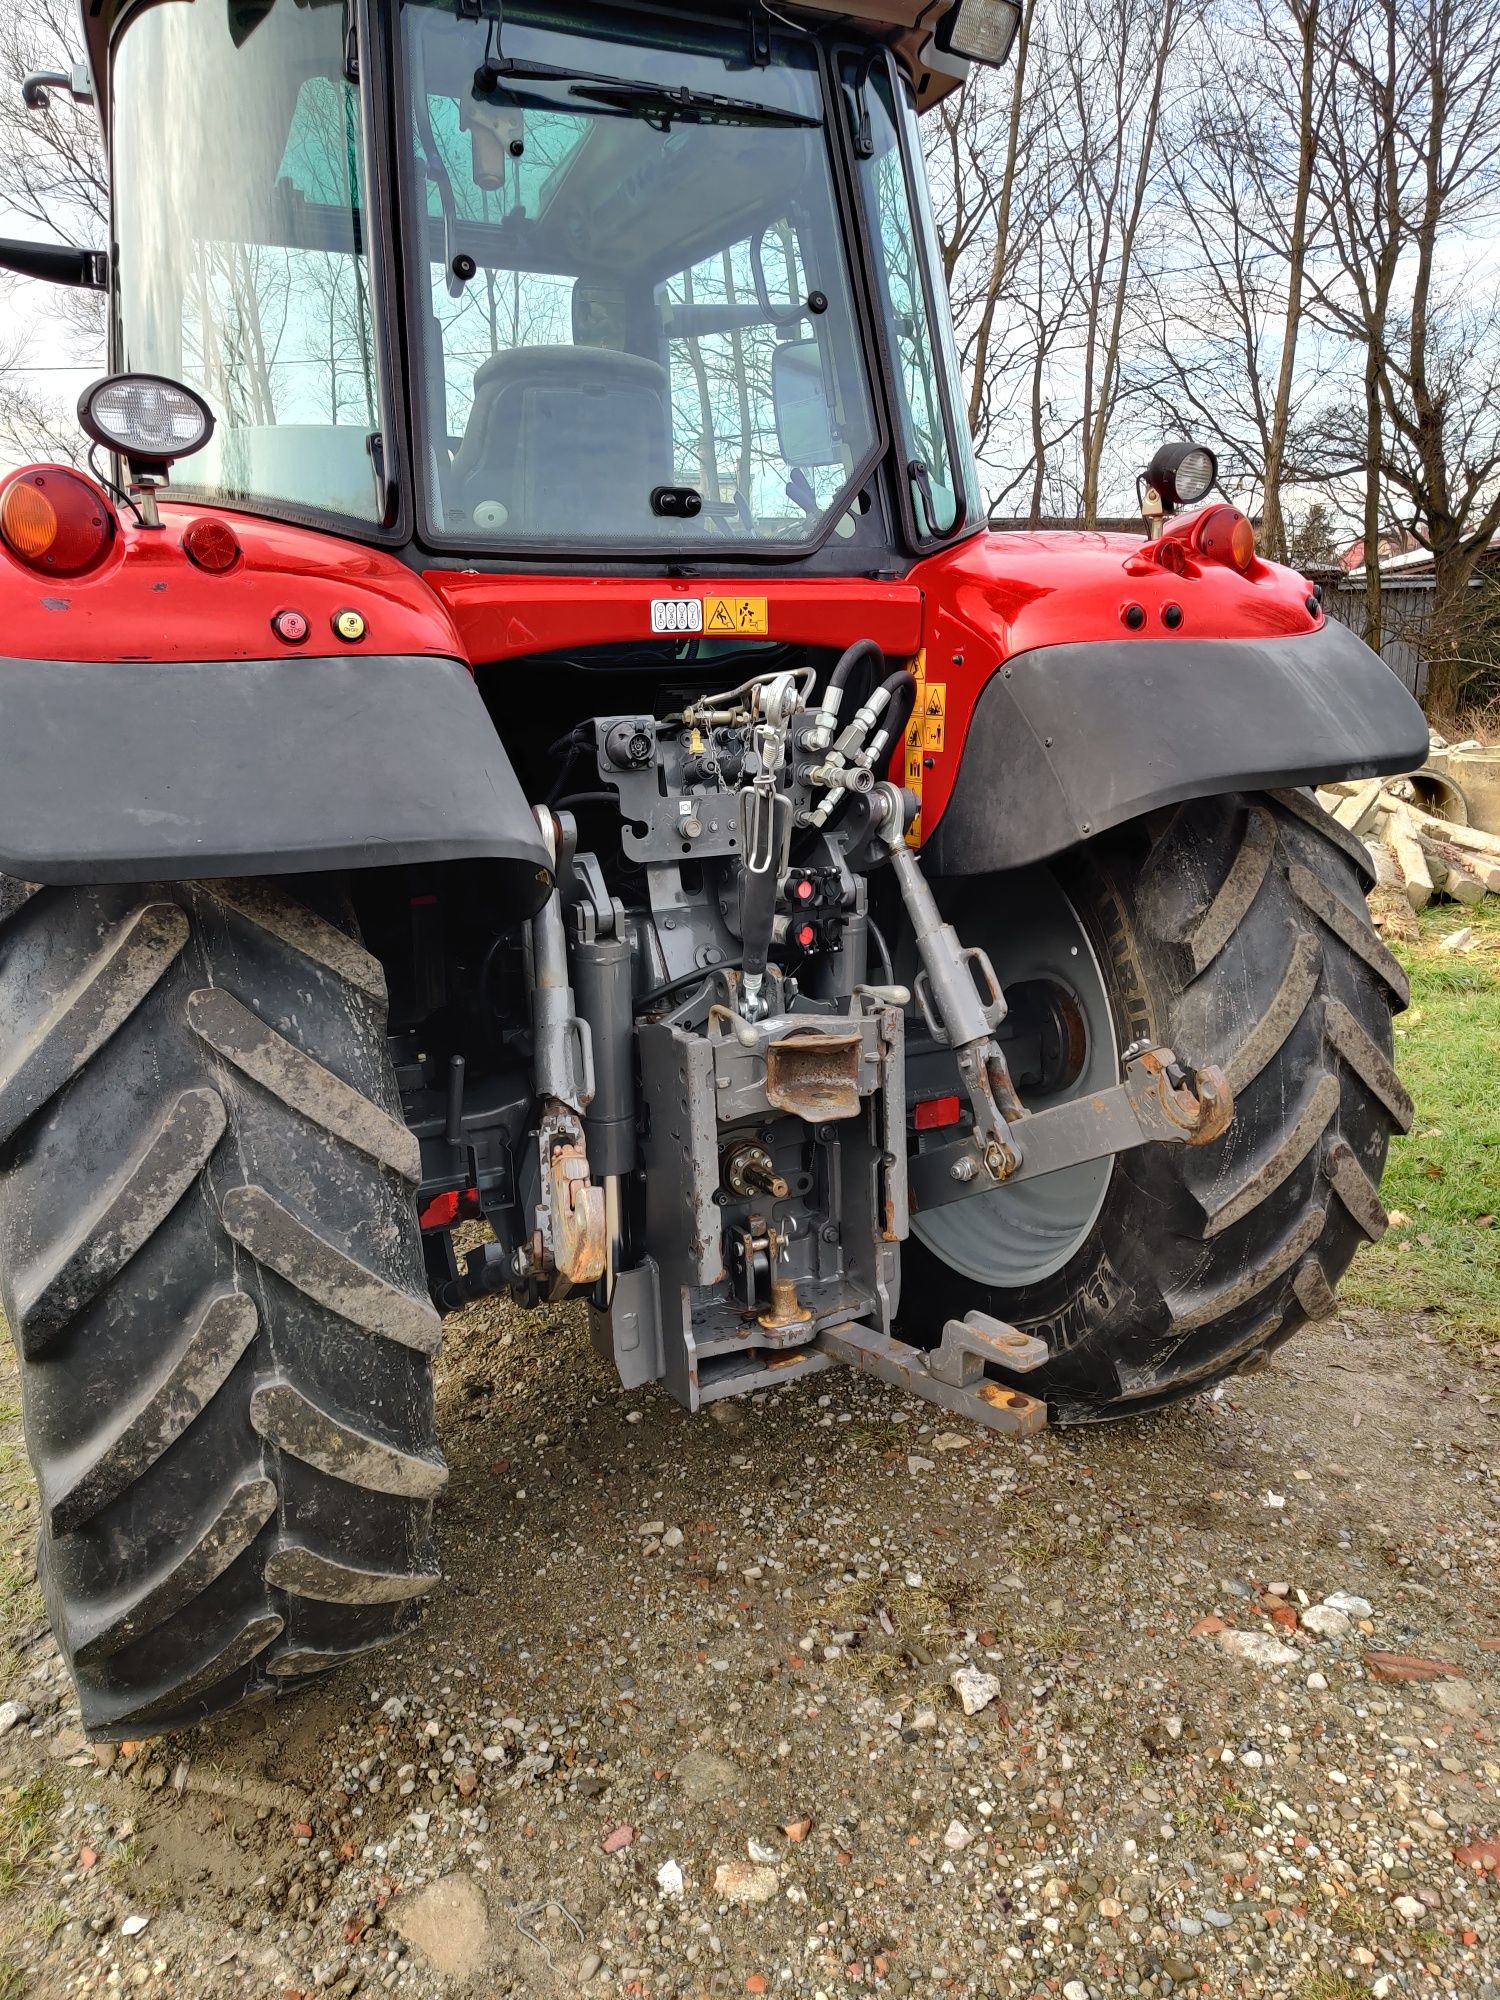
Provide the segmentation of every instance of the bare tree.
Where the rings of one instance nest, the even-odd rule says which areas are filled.
[[[1064,63],[1083,154],[1083,190],[1088,221],[1087,322],[1083,355],[1081,512],[1085,526],[1093,526],[1098,512],[1105,450],[1121,391],[1126,314],[1132,298],[1142,226],[1163,183],[1164,108],[1180,42],[1191,16],[1189,0],[1111,0],[1102,9],[1085,0],[1060,0]]]
[[[1325,476],[1315,429],[1294,423],[1295,410],[1314,407],[1327,360],[1303,339],[1308,261],[1323,247],[1324,217],[1313,199],[1312,165],[1318,131],[1333,109],[1335,66],[1318,34],[1324,0],[1218,0],[1191,43],[1191,78],[1165,160],[1179,254],[1157,277],[1152,302],[1152,337],[1134,366],[1165,426],[1214,444],[1226,473],[1261,517],[1260,543],[1271,557],[1285,559],[1282,483]]]
[[[1427,698],[1438,713],[1452,712],[1465,675],[1460,640],[1466,595],[1480,555],[1500,528],[1500,305],[1493,287],[1474,287],[1469,266],[1492,239],[1500,193],[1500,50],[1488,12],[1474,0],[1344,0],[1349,13],[1338,23],[1339,109],[1313,168],[1323,180],[1337,265],[1316,287],[1317,311],[1360,350],[1365,484],[1366,628],[1372,644],[1381,640],[1379,540],[1389,520],[1403,521],[1432,556],[1435,584]]]
[[[79,461],[87,448],[87,441],[63,409],[36,392],[26,371],[30,345],[29,329],[13,322],[0,337],[0,450],[7,448],[16,460]],[[0,318],[9,323],[15,321],[14,286],[0,279]]]
[[[1030,514],[1078,509],[1093,519],[1108,472],[1116,417],[1134,387],[1127,370],[1142,236],[1154,211],[1160,179],[1157,125],[1183,22],[1201,0],[1165,0],[1165,20],[1157,0],[1111,0],[1103,20],[1082,0],[1044,0],[1026,13],[1012,69],[999,78],[971,78],[962,95],[949,98],[929,128],[928,162],[935,189],[940,243],[968,391],[968,416],[993,508],[1012,508],[1024,494]]]
[[[29,6],[0,7],[0,203],[37,239],[100,247],[108,242],[107,182],[97,119],[88,108],[76,106],[65,92],[50,93],[46,108],[31,112],[23,105],[20,84],[29,73],[67,68],[82,57],[77,10],[66,0],[33,0]],[[0,359],[0,438],[25,457],[74,458],[83,447],[68,411],[28,385],[24,370],[33,359],[30,335],[22,331],[8,340]],[[85,365],[103,359],[105,319],[103,296],[93,290],[46,288],[47,318],[66,327],[67,357]],[[17,316],[31,285],[11,280],[3,297]]]
[[[1296,31],[1294,62],[1283,75],[1295,80],[1294,175],[1290,221],[1286,241],[1285,303],[1276,381],[1263,472],[1262,535],[1269,555],[1282,559],[1288,552],[1281,493],[1296,376],[1309,243],[1314,158],[1319,128],[1328,111],[1332,94],[1329,65],[1320,62],[1321,0],[1286,0],[1284,14]],[[1267,0],[1258,0],[1261,24],[1269,29]]]

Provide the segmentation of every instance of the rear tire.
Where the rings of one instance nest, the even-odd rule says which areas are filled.
[[[1304,793],[1223,796],[1189,803],[1091,844],[1058,868],[1057,880],[1092,943],[1121,1046],[1142,1039],[1165,1042],[1190,1065],[1221,1064],[1235,1093],[1236,1117],[1222,1138],[1200,1149],[1151,1144],[1116,1158],[1096,1219],[1078,1250],[1054,1274],[1020,1286],[975,1283],[913,1237],[905,1250],[903,1328],[908,1338],[931,1341],[947,1319],[977,1307],[1046,1340],[1052,1360],[1019,1386],[1046,1397],[1055,1422],[1125,1417],[1200,1390],[1226,1374],[1258,1365],[1302,1324],[1334,1312],[1334,1288],[1362,1242],[1380,1237],[1386,1221],[1378,1190],[1392,1130],[1409,1130],[1413,1107],[1392,1066],[1391,1018],[1409,999],[1405,976],[1368,921],[1363,850]],[[983,1251],[983,1230],[999,1228],[1003,1191],[941,1212],[974,1214],[972,1270]],[[995,924],[1007,921],[1004,879],[982,885]]]
[[[26,1439],[42,1498],[40,1570],[52,1625],[78,1686],[84,1728],[97,1739],[163,1732],[258,1693],[291,1687],[404,1631],[437,1579],[431,1514],[446,1473],[435,1444],[432,1369],[440,1323],[427,1295],[413,1195],[419,1149],[403,1123],[384,1043],[385,989],[381,969],[347,931],[275,882],[39,889],[0,877],[0,1293],[19,1357]]]

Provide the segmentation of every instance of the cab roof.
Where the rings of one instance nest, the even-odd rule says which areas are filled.
[[[925,69],[919,60],[933,27],[948,8],[949,0],[796,0],[763,8],[757,0],[697,0],[695,5],[673,8],[671,0],[655,0],[642,12],[680,11],[698,14],[747,18],[753,6],[763,12],[773,25],[778,18],[823,26],[845,25],[852,35],[886,42],[902,58],[916,86],[920,110],[925,110],[960,85],[958,76]],[[107,48],[117,22],[138,6],[151,4],[151,0],[80,0],[90,67],[98,86],[107,75]],[[101,118],[108,122],[107,94],[101,86],[96,92]],[[237,0],[240,5],[263,5],[267,12],[276,0]],[[294,0],[297,5],[341,4],[341,0]],[[377,7],[394,0],[372,0]],[[195,0],[195,4],[212,4],[212,0]]]

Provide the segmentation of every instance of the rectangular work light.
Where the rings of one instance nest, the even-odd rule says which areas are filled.
[[[1022,0],[960,0],[937,24],[932,41],[939,50],[988,66],[1001,67],[1008,59],[1021,22]]]

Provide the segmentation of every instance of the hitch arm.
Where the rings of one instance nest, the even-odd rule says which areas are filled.
[[[1233,1113],[1233,1098],[1223,1071],[1212,1065],[1193,1072],[1178,1063],[1170,1049],[1151,1045],[1128,1056],[1123,1083],[1021,1118],[1016,1128],[1022,1151],[1020,1165],[1008,1175],[994,1176],[973,1133],[952,1143],[913,1155],[908,1160],[909,1195],[912,1211],[925,1211],[983,1192],[1152,1143],[1205,1145],[1225,1131]]]
[[[991,1184],[1015,1177],[1024,1151],[1013,1125],[1025,1113],[1013,1087],[1004,1054],[993,1034],[1008,1013],[1005,999],[988,956],[977,947],[964,947],[941,913],[916,859],[904,843],[905,814],[902,794],[891,784],[880,785],[875,796],[888,857],[911,926],[921,964],[913,989],[917,1006],[934,1041],[952,1048],[973,1120],[968,1146]]]

